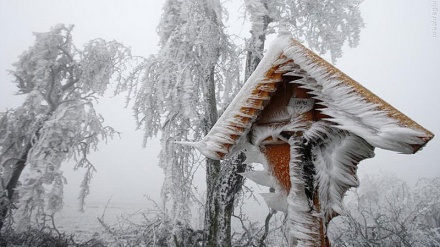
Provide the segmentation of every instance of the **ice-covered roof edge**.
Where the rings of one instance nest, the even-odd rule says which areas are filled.
[[[396,109],[329,63],[287,35],[276,39],[270,46],[259,65],[240,91],[207,135],[199,142],[190,144],[198,149],[206,156],[213,159],[221,159],[228,155],[238,142],[242,142],[264,106],[262,102],[270,100],[270,93],[276,90],[276,85],[281,79],[282,74],[276,72],[279,67],[292,61],[306,71],[316,81],[316,85],[310,84],[304,84],[303,86],[310,89],[317,99],[321,100],[326,107],[323,111],[337,127],[351,132],[365,139],[374,146],[385,149],[405,153],[415,153],[435,136],[423,127]]]
[[[276,91],[276,83],[281,81],[281,74],[275,72],[278,67],[288,61],[283,54],[282,47],[278,46],[277,43],[273,43],[268,50],[256,69],[251,75],[230,104],[207,135],[199,142],[191,144],[207,157],[216,160],[221,159],[231,151],[236,144],[243,140],[244,136],[248,133],[253,122],[256,120],[258,111],[263,110],[264,106],[261,101],[270,99],[269,96],[265,97],[264,95],[253,93],[257,90],[264,93],[265,92],[270,93]],[[237,137],[231,140],[231,135]]]
[[[324,114],[332,117],[331,121],[336,123],[336,127],[349,131],[365,139],[373,146],[388,150],[404,153],[415,153],[434,137],[434,134],[401,112],[322,58],[311,51],[295,40],[289,37],[283,37],[279,39],[284,47],[283,54],[290,59],[291,59],[315,79],[319,87],[321,87],[319,92],[311,85],[303,85],[310,88],[319,100],[324,101],[325,108],[322,110]]]

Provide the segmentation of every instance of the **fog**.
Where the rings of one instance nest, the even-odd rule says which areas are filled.
[[[440,50],[439,17],[435,5],[439,5],[436,0],[411,1],[391,0],[387,1],[369,0],[361,4],[365,27],[361,32],[360,45],[355,48],[344,47],[343,57],[335,64],[338,68],[395,107],[435,134],[440,132]],[[19,55],[33,43],[33,32],[45,32],[58,23],[74,24],[73,37],[75,45],[79,46],[94,38],[114,39],[132,48],[132,54],[146,57],[158,51],[158,38],[155,30],[160,20],[162,1],[145,0],[113,1],[85,1],[60,1],[54,0],[30,1],[16,0],[12,1],[0,0],[0,111],[16,107],[22,103],[23,97],[13,95],[16,89],[8,72]],[[115,97],[108,95],[97,106],[98,111],[104,116],[106,123],[121,132],[121,136],[100,146],[99,152],[93,153],[90,157],[98,171],[94,176],[88,202],[106,202],[110,197],[115,202],[132,203],[143,201],[144,193],[158,199],[163,178],[162,171],[157,165],[160,146],[157,139],[150,140],[146,148],[142,148],[143,131],[137,131],[131,108],[125,108],[125,99],[123,95]],[[367,174],[392,173],[412,184],[422,176],[440,176],[440,140],[435,137],[425,148],[415,155],[405,155],[377,149],[375,158],[361,162],[358,173],[361,179]],[[75,202],[79,192],[79,183],[85,171],[73,171],[72,163],[66,163],[63,168],[69,183],[66,187],[65,198],[67,202]],[[230,17],[227,24],[231,31],[242,37],[249,37],[247,29],[242,27],[243,22],[239,17],[241,10],[230,10]],[[199,175],[199,182],[203,184],[203,175]]]

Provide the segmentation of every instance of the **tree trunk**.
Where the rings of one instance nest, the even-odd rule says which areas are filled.
[[[330,247],[330,244],[326,234],[323,219],[320,215],[322,215],[320,201],[318,194],[319,189],[317,186],[312,188],[313,198],[308,193],[308,185],[312,178],[308,177],[306,169],[307,163],[312,161],[303,160],[304,155],[305,157],[303,150],[297,150],[297,137],[292,137],[289,141],[291,151],[290,160],[290,172],[292,184],[287,200],[296,203],[288,205],[288,212],[287,216],[289,220],[289,246],[305,246]],[[298,153],[301,158],[294,158]]]
[[[205,230],[204,243],[206,247],[225,246],[227,247],[232,245],[231,240],[231,218],[234,211],[234,204],[235,196],[240,190],[244,182],[243,178],[237,174],[246,170],[246,164],[243,164],[245,157],[244,153],[240,153],[223,162],[221,166],[219,161],[207,159],[207,194],[205,214]],[[245,73],[245,81],[251,75],[260,62],[264,48],[264,44],[266,36],[265,33],[270,20],[266,15],[264,18],[263,32],[252,32],[252,37],[249,46],[253,47],[247,51]],[[205,134],[210,130],[217,120],[217,112],[216,108],[214,79],[213,72],[208,85],[214,90],[209,90],[210,93],[208,98],[209,112],[214,114],[208,119],[206,126],[208,129]],[[261,35],[256,35],[258,33]]]
[[[231,246],[231,219],[234,209],[234,202],[235,196],[241,188],[244,179],[236,173],[245,172],[245,165],[242,163],[245,158],[244,154],[238,154],[231,159],[220,163],[220,161],[207,159],[207,169],[206,173],[207,193],[204,225],[204,245],[209,247],[214,246]],[[214,80],[215,67],[213,66],[207,81],[208,83],[205,125],[205,135],[209,132],[216,122],[218,118],[217,103],[215,95],[215,78]]]
[[[14,194],[17,184],[22,172],[23,171],[25,167],[28,154],[32,146],[33,145],[29,142],[26,146],[22,154],[14,166],[11,176],[9,180],[6,185],[5,190],[7,194],[7,201],[12,202]],[[2,201],[2,203],[0,206],[0,230],[1,230],[3,226],[9,210],[10,209],[10,205],[6,201]]]
[[[219,198],[217,198],[216,183],[219,177],[220,171],[220,161],[207,158],[207,172],[206,176],[207,190],[206,204],[205,208],[204,233],[204,242],[205,246],[216,246],[217,242],[217,234],[219,234],[218,228],[219,216],[219,209],[218,211],[219,203]]]
[[[206,163],[206,174],[207,192],[204,222],[204,243],[208,246],[215,246],[217,240],[219,216],[218,211],[219,198],[217,198],[216,186],[220,173],[220,161],[207,158]],[[204,134],[206,135],[214,125],[218,118],[217,106],[215,92],[215,82],[214,77],[215,69],[214,66],[211,70],[207,83],[207,102],[205,112],[206,113]]]
[[[250,42],[247,45],[246,65],[245,70],[245,79],[246,81],[254,71],[260,62],[263,56],[264,47],[266,38],[266,34],[267,28],[271,21],[272,21],[270,17],[266,15],[259,17],[262,18],[252,25],[251,36]],[[267,11],[267,4],[264,5]]]
[[[241,189],[244,178],[237,174],[245,171],[246,166],[243,162],[245,158],[244,153],[239,153],[230,159],[222,162],[221,167],[223,169],[216,171],[218,176],[215,181],[207,184],[213,186],[208,190],[207,199],[205,223],[205,245],[210,247],[219,246],[226,247],[231,246],[231,218],[234,211],[234,204],[235,196]],[[219,162],[217,161],[209,160],[212,162]]]

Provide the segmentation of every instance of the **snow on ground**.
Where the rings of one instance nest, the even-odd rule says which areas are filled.
[[[103,239],[108,237],[103,227],[98,220],[98,217],[102,217],[104,213],[104,220],[109,226],[121,222],[122,217],[130,217],[131,220],[140,222],[141,218],[140,212],[153,206],[146,203],[132,203],[128,204],[120,203],[112,203],[111,200],[108,206],[106,202],[94,203],[89,203],[84,207],[85,211],[80,213],[78,204],[68,203],[65,204],[63,210],[55,215],[55,223],[58,230],[67,234],[67,235],[74,234],[74,240],[78,242],[82,241],[86,241],[92,238]]]

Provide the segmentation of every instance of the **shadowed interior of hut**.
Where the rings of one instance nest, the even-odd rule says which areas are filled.
[[[255,124],[257,126],[270,126],[275,128],[280,126],[289,124],[293,120],[292,117],[300,117],[302,121],[308,121],[313,122],[325,117],[319,110],[322,106],[315,103],[318,100],[313,99],[308,90],[303,88],[295,81],[304,78],[297,76],[283,76],[283,80],[278,83],[277,89],[272,96],[269,103],[260,115]],[[302,133],[282,132],[280,137],[270,136],[263,140],[260,146],[262,153],[265,155],[272,173],[286,192],[290,190],[291,184],[289,173],[290,151],[290,146],[286,141],[293,135],[302,135]],[[307,104],[310,108],[304,112],[295,112],[295,108],[301,107],[304,109]],[[304,145],[302,153],[310,153],[310,149],[309,145]],[[310,162],[311,157],[307,158]]]

